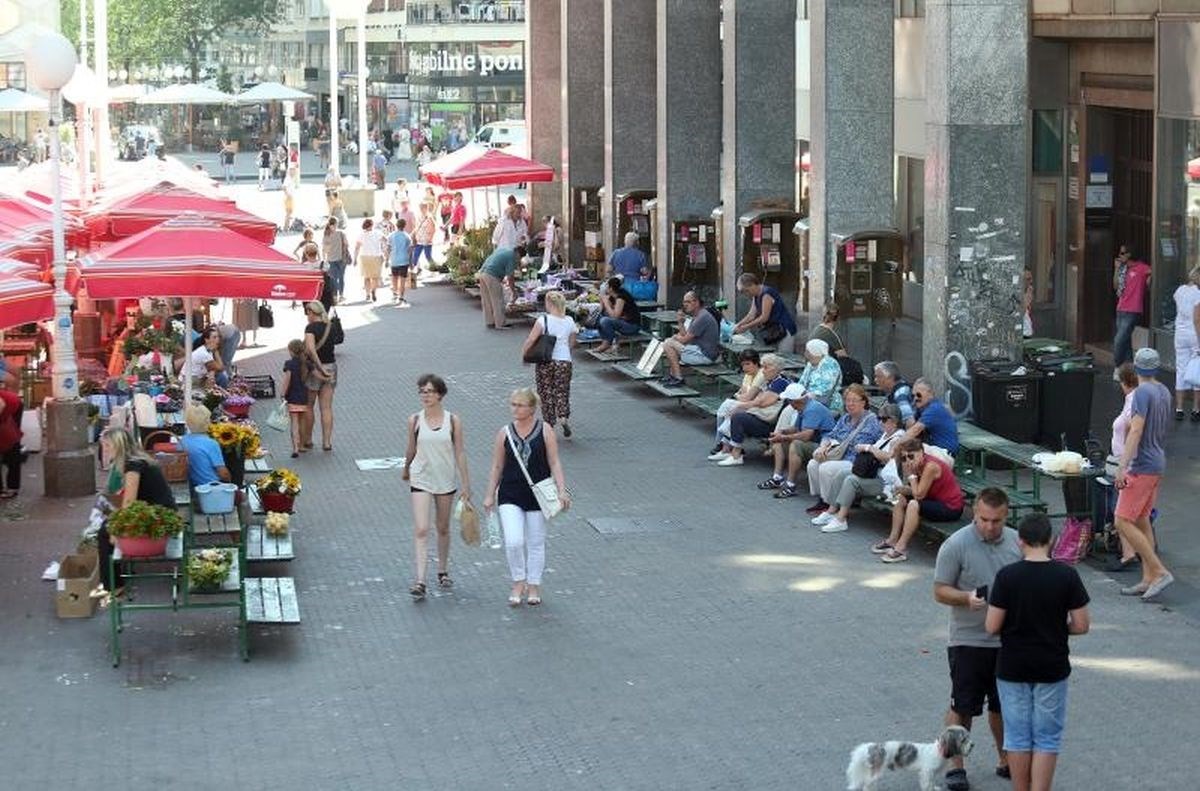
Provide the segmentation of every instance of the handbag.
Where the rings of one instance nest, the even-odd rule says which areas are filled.
[[[884,464],[871,452],[861,452],[856,455],[852,465],[852,475],[862,479],[876,478]],[[882,444],[877,446],[880,450],[886,449],[900,434],[898,430]]]
[[[258,324],[260,328],[269,329],[274,327],[275,321],[272,309],[265,301],[260,303],[257,309],[258,313]]]
[[[508,442],[514,457],[532,491],[546,521],[551,520],[565,509],[558,495],[557,487],[552,477],[545,478],[535,483],[531,479],[526,466],[517,448],[512,434],[511,427],[506,426],[505,430]]]
[[[287,408],[287,402],[281,401],[275,408],[268,417],[266,421],[267,425],[271,428],[280,431],[286,431],[290,425],[290,417]]]
[[[1051,551],[1051,559],[1073,565],[1084,559],[1090,551],[1093,534],[1092,521],[1088,518],[1067,517],[1060,534]]]
[[[760,332],[760,338],[763,343],[770,345],[775,345],[782,341],[787,335],[786,330],[778,322],[769,322],[764,324]]]
[[[868,415],[864,414],[857,425],[845,439],[825,450],[826,461],[833,461],[843,459],[848,449],[854,444],[854,440],[866,423]]]
[[[543,316],[544,331],[523,356],[523,361],[527,363],[544,363],[552,361],[554,349],[557,342],[557,337],[549,333],[548,316]]]
[[[335,345],[340,345],[344,342],[345,338],[343,327],[339,316],[335,312],[329,317],[330,333],[330,341]]]

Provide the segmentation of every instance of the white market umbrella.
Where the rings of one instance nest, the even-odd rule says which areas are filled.
[[[255,104],[279,101],[302,101],[315,98],[310,94],[277,82],[263,82],[238,94],[233,100],[240,104]]]
[[[192,121],[192,106],[197,104],[204,105],[223,104],[232,103],[234,96],[201,84],[187,83],[178,83],[153,91],[137,99],[136,103],[142,105],[183,105],[188,107],[188,130],[189,134],[188,145],[190,151],[194,125]]]
[[[0,112],[49,112],[49,99],[38,97],[15,88],[8,88],[0,91]]]

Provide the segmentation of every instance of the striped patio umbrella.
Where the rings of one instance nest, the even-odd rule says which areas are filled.
[[[83,216],[93,240],[100,241],[118,239],[134,235],[187,212],[192,212],[264,244],[273,244],[277,230],[274,223],[238,208],[233,201],[221,198],[208,197],[186,188],[168,184],[159,184],[134,195],[94,208]]]
[[[54,288],[49,285],[15,275],[0,273],[0,330],[29,323],[51,319],[54,315]]]

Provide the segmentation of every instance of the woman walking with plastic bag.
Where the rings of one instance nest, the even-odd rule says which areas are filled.
[[[570,504],[554,432],[543,430],[543,424],[537,417],[538,397],[530,388],[513,390],[509,404],[514,420],[496,434],[487,494],[483,504],[486,511],[496,509],[504,536],[504,543],[513,585],[507,602],[512,606],[520,606],[524,594],[528,604],[534,606],[541,604],[541,579],[545,564],[545,548],[547,517],[533,489],[552,488],[558,504],[564,511]]]
[[[439,588],[448,589],[454,584],[448,573],[448,559],[451,541],[450,521],[456,487],[456,473],[463,492],[463,500],[470,501],[470,487],[463,430],[460,418],[444,409],[442,403],[447,391],[445,381],[436,374],[424,374],[418,380],[418,393],[422,407],[421,411],[411,416],[408,422],[408,438],[403,479],[409,481],[413,508],[415,579],[408,591],[416,602],[426,598],[427,545],[431,512],[434,511],[437,536],[437,583]]]

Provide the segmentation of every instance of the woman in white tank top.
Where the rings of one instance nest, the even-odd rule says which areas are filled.
[[[573,319],[565,315],[566,300],[562,292],[557,290],[545,293],[545,316],[535,323],[522,348],[522,358],[542,334],[554,335],[556,341],[551,362],[536,363],[535,376],[537,391],[541,403],[543,422],[552,429],[561,420],[563,437],[569,439],[573,434],[568,422],[570,415],[570,389],[573,369],[571,349],[576,342],[578,328]]]
[[[459,418],[443,408],[442,401],[447,391],[445,381],[433,374],[425,374],[418,379],[418,390],[423,410],[410,417],[408,424],[408,439],[403,479],[410,482],[414,525],[415,580],[408,592],[417,601],[424,600],[426,593],[427,544],[432,511],[436,512],[435,521],[437,536],[437,581],[440,588],[449,588],[454,584],[448,574],[448,558],[450,546],[450,519],[456,487],[456,476],[461,485],[464,499],[470,500],[470,488],[462,426]]]

